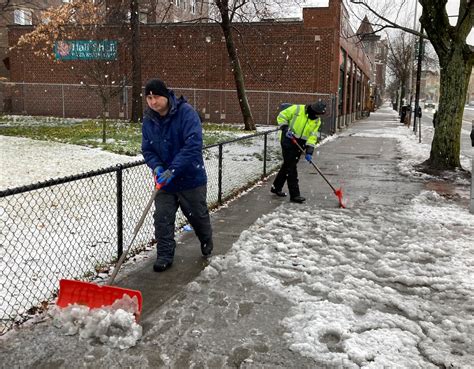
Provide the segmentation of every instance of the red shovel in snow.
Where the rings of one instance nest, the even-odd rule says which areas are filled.
[[[74,280],[70,280],[64,279],[60,280],[60,287],[57,302],[57,306],[64,308],[71,304],[87,305],[90,308],[99,308],[111,305],[117,300],[123,298],[124,295],[128,295],[131,298],[137,297],[138,306],[138,310],[135,314],[137,322],[142,311],[142,296],[140,291],[111,286],[133,243],[145,219],[154,200],[162,185],[156,184],[150,199],[143,212],[141,217],[134,230],[132,239],[128,247],[119,259],[106,285],[99,285],[92,283]]]
[[[338,189],[334,188],[333,186],[324,175],[312,160],[310,162],[317,171],[331,188],[338,199],[340,208],[345,208],[345,207],[342,201],[343,193],[342,188],[338,188]],[[296,145],[303,154],[304,154],[304,150],[303,149],[298,143],[295,137],[293,135],[291,138],[292,143]]]

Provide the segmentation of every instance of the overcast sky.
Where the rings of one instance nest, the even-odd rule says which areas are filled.
[[[449,16],[454,16],[458,14],[459,4],[459,0],[448,0],[447,7],[447,12]],[[329,0],[306,0],[305,3],[307,7],[314,6],[328,6]],[[407,14],[414,15],[415,5],[415,0],[404,0],[407,4],[406,9]],[[290,11],[292,12],[290,16],[298,17],[302,17],[302,12],[301,7],[296,6]],[[468,43],[474,46],[474,31],[471,32],[468,38]],[[358,7],[361,11],[363,6],[357,5],[351,5],[355,12]],[[450,17],[450,23],[454,25],[457,19],[456,17]],[[418,4],[417,19],[421,13],[421,5]],[[395,3],[401,3],[401,0],[395,0]],[[376,1],[372,0],[372,4]],[[380,0],[376,2],[381,3]],[[413,22],[410,24],[413,25]]]

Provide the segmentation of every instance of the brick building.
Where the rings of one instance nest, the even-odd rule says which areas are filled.
[[[372,74],[371,76],[370,97],[370,110],[373,111],[382,104],[382,99],[385,92],[385,80],[388,49],[386,40],[381,40],[379,35],[376,34],[366,15],[361,23],[357,33],[363,45],[365,51],[370,61]]]
[[[7,26],[15,24],[20,25],[33,25],[41,22],[41,12],[46,9],[52,6],[60,5],[62,0],[10,0],[8,1],[0,1],[0,79],[9,78],[9,66],[10,62],[8,58],[8,31]]]
[[[303,20],[293,21],[273,21],[250,23],[233,23],[238,30],[234,35],[244,73],[248,96],[256,123],[273,123],[280,102],[303,103],[313,99],[316,92],[330,103],[334,111],[334,120],[340,128],[358,118],[366,108],[371,72],[368,57],[354,38],[341,37],[342,29],[348,27],[348,14],[341,0],[330,0],[328,8],[303,8]],[[231,72],[224,40],[219,25],[208,23],[193,24],[171,23],[141,25],[141,65],[143,82],[152,77],[161,77],[178,93],[183,93],[194,106],[210,121],[241,122],[233,75]],[[100,105],[95,97],[81,84],[87,84],[87,71],[98,61],[55,61],[35,56],[31,50],[24,49],[13,52],[11,58],[11,82],[9,93],[13,113],[94,117],[100,114]],[[109,78],[116,80],[130,75],[130,54],[126,30],[119,26],[104,26],[96,39],[115,40],[117,44],[117,54],[115,59],[109,62]],[[111,117],[123,116],[124,106],[128,104],[129,94],[120,94],[108,109]],[[19,36],[30,29],[23,27],[10,27],[10,45],[14,45]],[[269,119],[269,109],[273,118]]]
[[[420,87],[420,100],[430,100],[433,102],[438,103],[439,99],[440,79],[440,75],[438,71],[425,70],[421,72]]]
[[[45,10],[52,7],[56,7],[64,3],[71,2],[68,0],[0,0],[0,78],[9,78],[8,39],[8,25],[35,25],[43,21],[41,13]],[[209,7],[207,1],[199,0],[142,0],[140,3],[140,23],[180,22],[198,18],[207,18]],[[114,21],[123,21],[129,18],[129,1],[123,0],[105,0],[104,5],[109,9],[117,9],[120,15]],[[110,18],[117,16],[117,12],[111,12]]]

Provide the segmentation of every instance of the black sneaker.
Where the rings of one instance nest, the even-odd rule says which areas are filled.
[[[171,267],[172,263],[173,262],[162,262],[157,260],[154,264],[153,266],[153,270],[156,272],[162,272],[166,270]]]
[[[296,197],[291,197],[290,200],[292,202],[299,203],[303,203],[306,199],[304,197],[300,196],[294,196]]]
[[[202,243],[201,246],[201,251],[203,256],[206,257],[210,256],[213,250],[213,242],[211,238],[210,240],[205,243]]]
[[[287,195],[286,193],[281,191],[282,190],[275,190],[277,189],[273,186],[272,186],[270,191],[275,194],[279,197],[286,197]]]

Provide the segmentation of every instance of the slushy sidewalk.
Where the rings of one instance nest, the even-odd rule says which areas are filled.
[[[126,268],[117,282],[120,286],[142,290],[144,302],[142,318],[143,338],[135,347],[121,351],[72,336],[63,336],[48,320],[22,329],[0,340],[1,366],[7,368],[281,368],[357,367],[373,363],[377,368],[389,364],[390,357],[404,365],[438,366],[444,360],[418,342],[419,337],[431,336],[429,324],[419,324],[418,307],[408,308],[386,292],[398,289],[407,301],[414,292],[408,279],[401,288],[398,280],[383,278],[386,273],[400,264],[420,258],[419,268],[429,267],[434,262],[416,234],[423,232],[423,227],[416,228],[418,221],[401,214],[414,198],[427,188],[426,181],[401,175],[397,167],[400,157],[396,139],[362,134],[400,125],[394,113],[387,108],[380,111],[342,131],[315,150],[314,161],[336,188],[342,187],[347,209],[339,209],[337,199],[325,181],[303,159],[299,165],[301,193],[308,199],[304,205],[290,203],[288,198],[279,198],[269,193],[273,176],[212,215],[215,250],[210,262],[202,261],[198,240],[192,233],[185,233],[179,240],[173,267],[164,273],[153,273],[154,251],[149,259],[132,268]],[[406,244],[410,237],[414,240],[412,252],[417,254],[406,261],[396,261],[388,268],[377,264],[398,245]],[[448,288],[457,305],[462,307],[473,293],[453,279]],[[474,232],[474,221],[464,214],[464,229],[453,227],[462,245]],[[382,285],[380,291],[365,300],[360,296],[350,302],[352,293],[360,293],[373,283]],[[471,341],[456,345],[462,361],[473,357]],[[364,340],[359,351],[352,334],[367,332],[380,332],[382,340],[376,334]],[[366,265],[361,280],[371,280],[358,289],[355,280],[357,265]],[[387,353],[381,360],[379,349],[369,352],[374,347],[385,345]],[[371,246],[376,240],[384,248],[379,255]],[[467,310],[460,309],[455,316],[462,322]],[[326,255],[337,249],[343,251],[326,260]],[[408,351],[391,352],[399,344]],[[360,332],[356,332],[352,324],[358,320]],[[344,241],[339,243],[337,236],[345,233]],[[431,302],[430,294],[419,297]],[[315,255],[309,253],[314,249],[321,250]],[[407,267],[406,278],[413,268]],[[268,258],[270,249],[277,250]],[[456,192],[457,185],[449,189]]]

